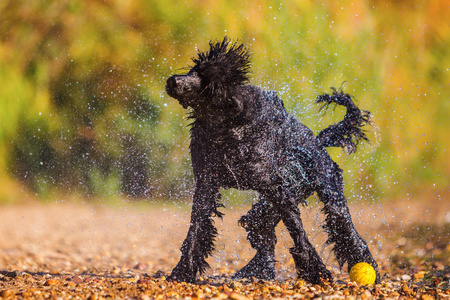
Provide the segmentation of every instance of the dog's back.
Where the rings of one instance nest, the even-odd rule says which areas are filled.
[[[309,172],[314,169],[309,165],[312,158],[321,155],[322,147],[310,129],[299,122],[285,110],[282,100],[273,92],[267,92],[256,86],[247,85],[242,87],[242,95],[248,95],[241,100],[243,107],[243,112],[237,116],[223,120],[219,118],[197,119],[193,122],[191,130],[191,149],[194,171],[198,168],[203,170],[207,166],[212,166],[211,171],[225,188],[250,189],[261,192],[277,185],[282,181],[289,182],[292,188],[300,187],[304,188],[313,183]],[[218,119],[221,123],[216,123]]]

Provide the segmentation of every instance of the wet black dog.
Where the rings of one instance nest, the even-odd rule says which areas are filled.
[[[312,283],[319,283],[323,280],[332,280],[332,276],[309,241],[302,224],[298,205],[305,202],[307,197],[316,192],[324,205],[323,211],[326,215],[325,229],[329,236],[328,243],[334,243],[334,252],[341,267],[347,261],[349,269],[358,262],[367,262],[377,269],[377,264],[371,254],[365,241],[354,228],[343,191],[342,171],[326,152],[325,147],[346,147],[350,153],[355,151],[358,141],[368,139],[360,128],[369,122],[369,113],[360,111],[355,105],[349,95],[335,89],[331,95],[320,95],[317,101],[327,106],[332,103],[343,105],[348,109],[344,120],[324,130],[316,137],[309,129],[287,113],[282,102],[275,92],[268,92],[247,83],[251,57],[248,51],[242,44],[231,43],[227,37],[221,42],[210,42],[210,51],[200,53],[193,59],[194,65],[186,75],[174,75],[167,80],[166,91],[184,107],[192,109],[191,148],[192,163],[196,184],[189,231],[181,249],[181,259],[170,275],[169,280],[194,282],[197,273],[202,273],[208,265],[205,259],[213,252],[216,230],[212,216],[222,217],[219,188],[233,188],[258,191],[260,195],[259,202],[238,222],[248,231],[248,239],[257,252],[254,258],[242,269],[236,273],[236,277],[273,279],[275,275],[274,269],[276,236],[275,227],[282,219],[295,245],[289,250],[294,259],[298,276]]]

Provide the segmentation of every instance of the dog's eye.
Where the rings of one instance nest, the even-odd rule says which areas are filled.
[[[198,71],[195,67],[194,69],[191,69],[187,75],[192,76],[197,76],[198,78],[199,74],[198,76]]]
[[[189,77],[193,79],[194,80],[200,80],[201,78],[201,77],[197,71],[192,70],[186,75]]]

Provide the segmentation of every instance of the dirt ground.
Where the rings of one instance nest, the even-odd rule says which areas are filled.
[[[288,252],[291,242],[283,225],[278,225],[277,267],[278,273],[276,281],[245,280],[233,281],[230,277],[251,258],[253,253],[246,239],[244,230],[237,226],[237,220],[245,211],[244,207],[223,209],[226,214],[223,221],[216,220],[220,235],[217,241],[215,254],[208,260],[212,268],[194,284],[166,282],[165,278],[181,256],[179,250],[188,228],[190,210],[189,206],[165,205],[133,205],[124,203],[113,207],[102,205],[67,203],[63,202],[48,204],[34,202],[15,206],[0,205],[0,298],[51,299],[104,299],[108,298],[137,299],[259,299],[263,298],[322,299],[416,298],[421,299],[450,299],[450,199],[432,196],[419,200],[401,200],[376,204],[351,203],[352,217],[359,232],[368,242],[372,252],[379,263],[383,283],[362,287],[350,282],[346,270],[340,271],[329,247],[324,246],[325,235],[319,227],[323,219],[317,204],[302,209],[302,216],[310,239],[335,277],[335,283],[312,286],[296,278],[293,262]]]

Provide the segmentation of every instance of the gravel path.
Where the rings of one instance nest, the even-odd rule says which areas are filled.
[[[241,299],[282,297],[287,298],[391,298],[410,298],[433,299],[428,297],[449,299],[450,261],[450,201],[435,198],[435,201],[399,201],[374,205],[352,204],[351,209],[354,221],[359,232],[366,238],[375,257],[379,261],[384,278],[382,284],[368,287],[359,287],[349,282],[347,272],[340,272],[329,248],[324,246],[325,237],[320,227],[322,219],[319,206],[313,206],[302,209],[302,217],[311,240],[335,276],[336,283],[312,286],[296,279],[293,262],[288,253],[291,243],[283,226],[278,226],[277,266],[278,272],[277,281],[269,282],[254,280],[232,281],[229,276],[245,264],[253,254],[246,239],[244,230],[236,225],[239,216],[246,212],[244,208],[227,208],[223,221],[217,220],[220,235],[214,256],[208,260],[212,267],[204,277],[199,278],[198,284],[170,283],[164,280],[179,258],[179,249],[188,229],[190,207],[121,204],[113,208],[99,205],[66,203],[47,204],[35,203],[0,207],[0,298],[87,298],[91,299],[114,298],[160,299],[171,298],[192,298]]]

